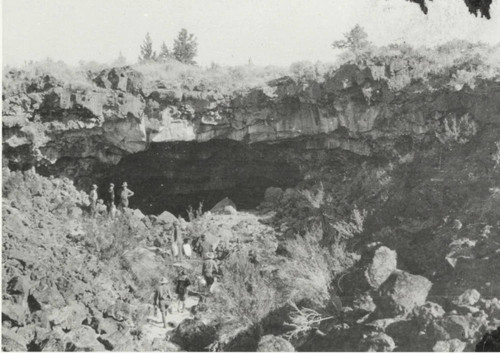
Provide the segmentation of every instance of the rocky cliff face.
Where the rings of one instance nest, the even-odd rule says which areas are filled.
[[[269,186],[290,187],[330,159],[348,159],[351,155],[362,160],[382,158],[396,163],[414,158],[414,149],[434,142],[436,135],[453,142],[465,142],[486,126],[496,126],[499,107],[499,84],[494,82],[483,82],[473,90],[465,88],[460,91],[446,89],[438,80],[424,85],[416,82],[397,94],[389,90],[382,76],[391,69],[382,65],[361,69],[354,65],[345,65],[330,75],[321,83],[309,81],[299,82],[287,77],[270,82],[264,87],[226,94],[200,86],[192,87],[176,87],[164,82],[146,82],[140,74],[128,68],[106,70],[93,77],[92,86],[84,89],[73,88],[48,76],[18,84],[16,89],[4,90],[3,132],[4,160],[11,168],[25,168],[36,165],[41,173],[68,176],[81,188],[96,183],[103,186],[110,181],[120,182],[126,180],[141,192],[134,205],[148,212],[160,212],[165,208],[181,213],[189,205],[203,200],[209,206],[225,196],[231,196],[239,206],[252,207]],[[164,200],[163,206],[157,206],[159,197]],[[20,73],[10,72],[11,80]]]

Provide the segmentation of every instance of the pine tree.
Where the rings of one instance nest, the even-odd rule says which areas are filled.
[[[179,61],[183,63],[190,64],[195,64],[194,58],[197,54],[197,43],[196,39],[193,34],[189,34],[186,29],[182,29],[179,33],[177,38],[174,42],[173,54],[175,58]]]
[[[140,49],[139,61],[141,62],[154,61],[156,60],[156,53],[152,48],[152,41],[149,32],[148,32]]]
[[[368,35],[361,26],[357,25],[347,33],[344,34],[345,40],[340,40],[333,42],[332,46],[336,49],[347,49],[351,51],[356,54],[361,52],[368,48],[370,44],[368,40]]]
[[[172,56],[165,42],[163,42],[161,48],[160,47],[160,52],[158,56],[158,60],[161,61],[165,61],[170,58],[172,57]]]

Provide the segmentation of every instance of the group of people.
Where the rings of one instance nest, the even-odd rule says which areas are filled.
[[[181,312],[185,310],[185,306],[186,296],[188,292],[188,287],[193,284],[186,275],[186,272],[183,268],[174,282],[176,298],[173,295],[170,288],[170,284],[167,278],[162,278],[154,293],[154,297],[153,301],[155,316],[158,309],[160,310],[164,327],[167,328],[166,315],[167,309],[175,310],[173,303],[177,301],[177,311]],[[206,240],[205,234],[195,241],[192,249],[187,238],[183,240],[182,249],[176,255],[175,251],[171,251],[173,256],[179,256],[181,252],[187,258],[191,258],[196,252],[203,260],[201,281],[200,284],[206,288],[207,292],[211,292],[216,276],[220,274],[220,270],[215,259],[215,255],[212,244]],[[176,222],[174,228],[173,244],[177,244],[181,238],[178,221]]]
[[[210,292],[216,276],[220,274],[220,271],[216,261],[216,257],[220,259],[228,255],[228,251],[224,246],[220,246],[215,249],[211,243],[206,239],[205,235],[195,239],[191,245],[188,238],[183,239],[179,221],[174,221],[174,231],[171,240],[170,249],[166,250],[175,258],[184,258],[191,259],[195,252],[203,260],[201,284],[205,286],[206,290]],[[185,302],[188,291],[188,287],[192,285],[183,268],[175,280],[175,293],[177,296],[175,299],[171,291],[169,280],[165,277],[160,280],[158,286],[155,288],[153,301],[155,316],[159,308],[161,313],[164,328],[167,328],[166,315],[168,309],[174,310],[173,302],[177,301],[177,311],[181,312],[185,310]],[[115,197],[115,187],[113,183],[110,183],[103,200],[99,198],[97,185],[93,184],[90,193],[90,212],[92,217],[97,216],[99,204],[105,204],[107,215],[112,219],[116,217],[117,207]],[[129,198],[135,194],[128,187],[127,182],[123,182],[119,196],[118,209],[123,210],[129,206]]]
[[[158,308],[160,311],[164,328],[167,328],[166,315],[167,311],[172,305],[175,299],[171,292],[169,280],[164,276],[161,280],[154,293],[153,305],[154,307],[154,315],[156,316]],[[187,289],[191,284],[191,283],[184,270],[181,271],[175,281],[175,292],[177,295],[177,311],[182,313],[185,309],[185,301],[188,290]],[[173,306],[171,310],[174,310]]]
[[[116,215],[117,209],[115,199],[115,187],[113,183],[110,183],[105,195],[104,201],[98,197],[98,189],[97,185],[93,184],[90,193],[90,213],[92,217],[95,217],[97,214],[99,204],[103,203],[105,204],[107,213],[110,218],[114,219]],[[135,194],[128,187],[127,182],[123,182],[119,196],[119,202],[118,207],[123,211],[124,208],[128,208],[129,204],[129,197],[131,197]]]

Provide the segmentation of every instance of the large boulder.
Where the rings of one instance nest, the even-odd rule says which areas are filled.
[[[451,339],[471,339],[475,337],[486,326],[486,322],[484,318],[478,317],[474,317],[467,315],[450,315],[445,317],[444,317],[440,324],[446,331]]]
[[[400,320],[392,323],[387,326],[384,332],[390,336],[394,341],[399,351],[427,351],[431,348],[427,341],[430,339],[421,333],[421,327],[417,321],[409,319],[410,320]]]
[[[31,294],[32,300],[34,300],[38,303],[43,307],[46,305],[50,305],[51,307],[60,308],[65,306],[66,304],[65,298],[63,296],[59,291],[54,283],[50,279],[39,281],[36,287],[31,290]]]
[[[165,211],[159,215],[156,219],[156,222],[166,224],[173,224],[177,219],[173,214],[167,211]]]
[[[345,291],[344,295],[348,297],[355,297],[360,294],[374,289],[378,289],[383,282],[397,269],[397,253],[394,251],[384,246],[368,248],[362,255],[356,270],[346,275],[342,282],[342,287]]]
[[[23,351],[27,351],[26,342],[24,338],[13,331],[5,327],[2,327],[2,351],[12,352]]]
[[[124,351],[130,350],[131,345],[132,346],[133,340],[132,336],[128,332],[128,330],[111,330],[110,328],[108,333],[102,334],[98,337],[99,342],[103,344],[107,350]]]
[[[59,309],[55,309],[50,312],[48,319],[52,326],[60,326],[65,330],[70,330],[81,325],[83,321],[87,318],[88,313],[86,307],[82,304],[78,302],[71,302],[66,306]]]
[[[210,211],[210,212],[216,214],[224,214],[226,213],[225,209],[227,206],[231,206],[234,210],[237,210],[237,208],[234,202],[228,198],[227,197],[222,200],[218,202],[215,206],[214,205]]]
[[[397,253],[394,251],[384,246],[381,246],[373,252],[373,254],[364,272],[365,278],[372,288],[376,289],[396,270],[397,266]]]
[[[186,319],[180,323],[173,333],[171,341],[179,345],[184,349],[191,351],[204,351],[216,338],[216,331],[215,327],[204,324],[203,322],[191,319]]]
[[[147,249],[143,248],[137,248],[132,250],[125,253],[123,257],[123,262],[126,267],[135,277],[144,282],[148,280],[158,276],[158,269],[161,262],[157,257],[155,253]]]
[[[223,213],[227,215],[236,215],[237,213],[236,209],[233,207],[229,205],[224,207],[224,211]]]
[[[258,345],[257,352],[294,352],[295,350],[292,344],[283,338],[272,335],[266,335],[261,338]]]
[[[452,340],[438,341],[437,341],[433,348],[434,353],[435,352],[463,352],[466,346],[466,343],[457,339],[450,339]]]
[[[2,323],[8,322],[11,327],[16,326],[23,326],[26,320],[26,316],[28,315],[28,308],[20,303],[18,304],[13,302],[9,300],[3,300],[2,305]]]
[[[422,326],[424,326],[431,322],[444,316],[445,312],[443,308],[438,304],[431,302],[426,302],[425,304],[414,309],[413,313],[416,321]]]
[[[428,294],[432,286],[431,282],[423,276],[413,275],[404,271],[397,270],[381,285],[374,300],[381,313],[390,317],[411,312],[416,307],[424,304]]]
[[[67,333],[64,337],[66,351],[105,351],[105,346],[98,341],[98,337],[94,330],[88,326],[81,326]]]
[[[462,306],[472,306],[474,305],[480,300],[481,296],[479,292],[477,290],[473,289],[468,289],[454,300],[453,302],[455,305]]]
[[[484,300],[482,303],[484,310],[491,320],[495,320],[500,321],[500,300],[497,298],[492,298],[494,299]]]

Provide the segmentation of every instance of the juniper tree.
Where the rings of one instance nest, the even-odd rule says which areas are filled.
[[[164,41],[161,46],[159,55],[158,56],[158,60],[161,61],[165,61],[173,56],[172,55],[170,52],[170,51]]]
[[[139,60],[140,62],[155,61],[156,59],[156,53],[157,52],[153,51],[152,45],[152,41],[149,32],[148,32],[141,46],[140,51]]]
[[[338,40],[332,43],[332,47],[336,49],[347,49],[351,51],[356,54],[360,53],[369,47],[370,43],[368,40],[368,35],[361,26],[357,25],[347,33],[344,33],[344,40]]]
[[[190,64],[195,64],[194,58],[197,54],[197,43],[196,39],[193,34],[189,34],[186,29],[182,29],[179,33],[177,38],[174,42],[173,54],[175,58],[179,61],[183,63]]]

